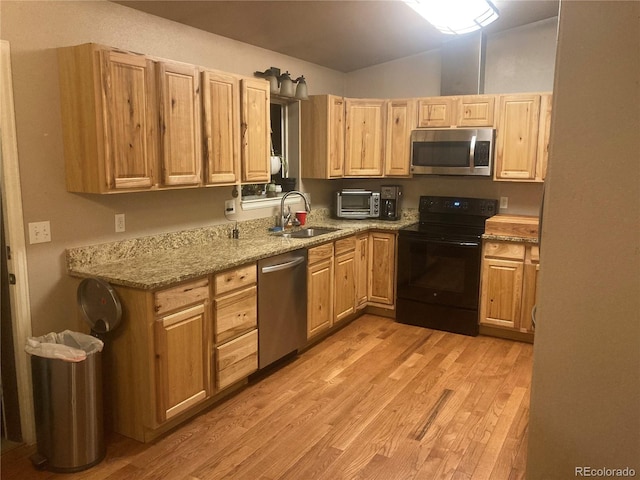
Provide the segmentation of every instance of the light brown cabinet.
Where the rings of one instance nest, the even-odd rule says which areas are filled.
[[[234,184],[240,180],[240,100],[239,81],[236,76],[222,72],[204,71],[202,75],[204,161],[205,173],[205,184],[210,185]]]
[[[265,79],[241,78],[221,72],[202,71],[200,67],[128,52],[94,44],[58,48],[61,103],[67,191],[87,193],[110,193],[177,188],[191,188],[209,185],[268,182],[270,177],[270,161],[269,84]]]
[[[159,100],[162,171],[162,185],[166,186],[189,185],[199,185],[202,180],[201,109],[200,86],[200,75],[198,69],[192,65],[164,62],[159,62],[157,67]]]
[[[396,240],[397,234],[389,232],[378,232],[374,231],[369,233],[368,303],[386,308],[395,306],[395,290]]]
[[[537,245],[513,242],[486,241],[483,246],[483,255],[481,275],[480,325],[495,327],[511,331],[523,333],[532,333],[531,311],[535,303],[537,274],[539,266],[539,250]]]
[[[402,177],[406,177],[410,176],[411,148],[410,141],[411,131],[415,128],[416,118],[416,101],[413,99],[395,99],[387,101],[386,126],[386,142],[384,164],[384,175],[388,177],[393,176]]]
[[[269,183],[270,175],[270,93],[269,82],[262,79],[241,79],[241,144],[242,182],[249,183]]]
[[[156,292],[153,297],[156,317],[154,323],[154,352],[156,369],[156,403],[157,421],[161,423],[174,417],[206,399],[211,393],[210,351],[209,283],[206,278],[183,284]]]
[[[334,286],[334,246],[332,242],[308,249],[307,284],[307,338],[309,339],[324,331],[329,329],[333,324]]]
[[[210,381],[208,327],[209,319],[207,312],[208,304],[205,302],[163,317],[156,321],[155,348],[157,362],[158,384],[158,419],[161,423],[188,409],[206,399],[209,394]]]
[[[385,128],[385,100],[371,99],[345,99],[345,121],[346,125],[345,142],[345,160],[344,177],[379,177],[383,175]]]
[[[494,180],[522,181],[543,181],[546,173],[551,113],[551,94],[518,94],[516,95],[501,95],[499,99],[498,116],[496,137]]]
[[[355,312],[356,302],[356,236],[351,236],[335,242],[334,279],[334,323],[343,319]]]
[[[345,131],[345,101],[342,97],[331,95],[318,95],[301,102],[301,149],[302,161],[301,165],[303,178],[317,178],[321,179],[340,178],[344,175]]]
[[[255,263],[214,275],[214,303],[213,314],[215,354],[215,381],[217,390],[225,389],[256,371],[258,367],[257,308],[257,272]]]
[[[361,233],[356,235],[355,259],[356,279],[356,286],[355,290],[356,300],[356,309],[364,308],[367,304],[368,298],[369,260],[369,233]]]
[[[158,174],[158,108],[156,88],[155,62],[143,56],[102,48],[94,44],[58,49],[60,88],[67,189],[74,192],[97,193],[150,189],[155,185]]]
[[[495,95],[464,95],[462,96],[454,96],[432,97],[418,99],[418,128],[477,127],[490,127],[494,125]]]

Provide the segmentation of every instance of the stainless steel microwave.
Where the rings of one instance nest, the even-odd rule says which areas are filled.
[[[337,218],[357,219],[378,218],[380,214],[380,193],[369,190],[363,189],[350,188],[337,191],[335,195],[335,214]]]
[[[453,128],[451,129],[430,129],[414,130],[411,134],[411,168],[413,174],[452,175],[492,176],[493,148],[495,136],[495,130],[491,128]]]

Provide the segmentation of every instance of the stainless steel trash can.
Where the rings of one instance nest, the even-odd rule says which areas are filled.
[[[79,362],[71,362],[55,358],[48,358],[32,355],[31,359],[37,444],[37,459],[32,458],[34,465],[54,471],[63,472],[74,472],[86,469],[99,463],[105,457],[105,448],[103,428],[102,363],[101,352],[96,352],[87,355],[86,359]]]

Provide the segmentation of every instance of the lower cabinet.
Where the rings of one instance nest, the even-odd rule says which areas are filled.
[[[531,318],[531,312],[535,303],[537,275],[539,268],[539,249],[537,245],[513,242],[486,241],[483,246],[483,252],[481,280],[480,321],[480,326],[497,327],[506,331],[525,333],[533,333]]]
[[[395,304],[395,282],[396,250],[396,233],[373,231],[369,235],[368,302],[384,307],[393,307]]]
[[[334,271],[334,245],[332,242],[308,249],[307,284],[307,339],[311,338],[320,333],[328,329],[333,325]]]
[[[214,276],[214,302],[213,315],[215,354],[214,371],[216,390],[223,390],[257,370],[258,366],[257,305],[257,271],[255,263],[247,266],[223,272]]]
[[[328,330],[336,324],[369,305],[380,308],[391,310],[395,307],[395,275],[396,233],[375,231],[352,236],[308,249],[307,291],[307,338],[311,339],[317,335]]]
[[[153,292],[125,287],[115,288],[123,306],[122,323],[112,335],[104,352],[106,394],[105,403],[105,416],[115,432],[143,442],[150,441],[214,402],[256,370],[258,365],[257,304],[256,263],[248,265]]]
[[[351,237],[335,241],[334,276],[334,322],[337,322],[347,317],[355,312],[356,302],[356,256],[355,252],[356,244],[356,236],[349,236]]]
[[[210,393],[210,381],[208,327],[209,319],[207,312],[208,302],[204,302],[161,318],[155,322],[155,347],[157,363],[157,406],[158,420],[162,422],[175,416],[207,398]]]

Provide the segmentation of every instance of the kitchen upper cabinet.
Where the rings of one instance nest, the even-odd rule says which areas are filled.
[[[380,177],[383,173],[385,126],[385,100],[371,99],[348,99],[345,101],[346,121],[345,154],[345,177]]]
[[[389,232],[371,232],[369,235],[369,261],[368,300],[371,304],[387,308],[395,306],[395,281],[396,249],[396,240],[397,234]]]
[[[149,190],[157,182],[159,133],[158,128],[158,109],[155,70],[155,62],[144,56],[109,49],[92,44],[58,49],[61,104],[67,191],[93,193],[107,193],[120,191]]]
[[[242,182],[247,183],[267,183],[270,179],[270,84],[264,79],[241,79],[241,142]]]
[[[495,95],[464,95],[462,96],[454,96],[434,97],[418,99],[418,127],[423,128],[476,127],[494,127]]]
[[[551,112],[551,94],[518,94],[516,95],[503,95],[499,97],[498,118],[496,133],[495,164],[494,180],[525,181],[543,181],[546,172]]]
[[[110,193],[236,184],[240,182],[266,183],[270,177],[269,83],[262,79],[240,79],[234,75],[207,70],[201,73],[200,67],[128,52],[94,44],[58,48],[61,102],[67,191],[87,193]]]
[[[200,75],[197,67],[191,65],[165,62],[159,62],[157,67],[159,92],[162,171],[162,184],[166,186],[189,185],[199,185],[202,181],[201,105],[200,90]]]
[[[496,95],[466,95],[458,98],[457,103],[457,109],[456,126],[461,127],[494,127],[495,103]]]
[[[345,101],[343,97],[331,95],[317,95],[301,102],[301,148],[302,160],[301,165],[303,178],[316,178],[320,179],[341,178],[344,174],[345,136]]]
[[[418,128],[428,128],[437,127],[444,128],[449,127],[453,124],[452,120],[455,114],[455,97],[431,97],[418,99]]]
[[[385,176],[389,176],[406,177],[410,176],[410,161],[411,153],[410,138],[411,132],[414,128],[416,123],[416,101],[413,99],[396,99],[387,101],[386,128],[386,145],[384,167],[384,172]]]
[[[233,75],[222,72],[204,71],[202,77],[203,120],[205,181],[206,185],[233,184],[239,181],[240,163],[240,103],[239,80]]]

